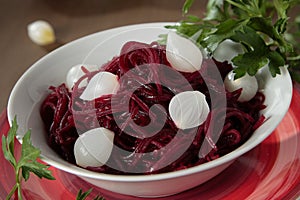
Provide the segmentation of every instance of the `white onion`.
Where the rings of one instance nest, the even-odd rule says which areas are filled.
[[[181,36],[180,36],[174,32],[170,32],[168,35],[167,39],[166,50],[166,56],[172,67],[177,70],[183,72],[194,72],[200,69],[202,65],[203,57],[202,53],[198,47],[190,40]]]
[[[169,110],[170,116],[178,128],[182,129],[186,129],[195,127],[201,125],[206,119],[210,111],[205,95],[198,91],[186,91],[178,94],[173,97],[170,102],[169,106]]]
[[[82,68],[82,66],[86,68],[87,70],[92,71],[98,70],[97,69],[97,65],[83,64],[79,64],[72,67],[71,67],[66,76],[66,85],[69,89],[73,89],[72,88],[77,81],[84,75],[84,73],[81,68]],[[85,86],[87,84],[86,80],[83,85],[80,86]]]
[[[235,80],[234,79],[234,75],[233,71],[232,71],[228,73],[224,81],[225,88],[229,91],[232,92],[238,89],[242,88],[242,91],[240,96],[238,99],[238,101],[243,102],[251,100],[254,97],[258,90],[258,84],[257,80],[255,76],[251,76],[246,73],[244,76]]]
[[[241,54],[244,52],[243,48],[241,44],[233,41],[229,39],[226,39],[218,45],[217,49],[214,51],[213,55],[214,59],[215,59],[220,62],[228,61],[230,63],[233,58],[239,54]]]
[[[30,39],[34,42],[39,45],[47,45],[55,42],[55,34],[53,29],[51,25],[47,22],[42,20],[38,20],[29,24],[27,27],[27,31]]]
[[[76,161],[76,162],[79,166],[86,167],[90,166],[93,167],[98,167],[104,165],[108,160],[111,154],[113,146],[114,134],[113,132],[105,128],[102,127],[98,128],[92,129],[79,136],[76,141],[74,147],[74,154]]]
[[[87,86],[81,95],[80,98],[84,100],[92,100],[99,97],[103,95],[110,94],[115,94],[119,88],[120,86],[118,80],[118,76],[115,75],[109,72],[103,71],[105,72],[100,72],[92,77]]]

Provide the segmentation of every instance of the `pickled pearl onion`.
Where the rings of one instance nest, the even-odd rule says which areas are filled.
[[[241,54],[244,52],[243,47],[240,43],[235,42],[229,39],[226,39],[218,45],[217,49],[214,51],[213,56],[217,61],[222,62],[228,61],[229,63],[233,62],[231,60],[236,56],[239,54]]]
[[[75,83],[76,82],[84,75],[84,73],[82,70],[82,67],[85,67],[87,70],[92,71],[97,70],[97,65],[85,64],[80,64],[76,65],[73,65],[75,66],[71,67],[66,76],[66,86],[71,90]],[[84,87],[86,84],[88,83],[84,83]]]
[[[99,128],[92,129],[84,133],[78,137],[75,143],[74,148],[74,154],[76,161],[77,165],[84,167],[88,167],[89,166],[94,167],[98,167],[104,165],[108,160],[112,151],[113,146],[114,134],[113,132],[105,128],[101,127]]]
[[[166,55],[167,59],[173,68],[179,71],[184,72],[194,72],[200,70],[201,66],[202,66],[203,56],[199,48],[190,40],[181,36],[180,36],[174,32],[169,32],[167,39],[166,50]]]
[[[243,102],[251,100],[254,97],[258,90],[258,84],[257,80],[255,76],[251,76],[247,74],[246,73],[243,77],[236,79],[234,79],[234,75],[233,71],[232,71],[228,73],[224,81],[225,88],[230,92],[232,92],[241,88],[242,88],[241,94],[238,99],[238,101]]]
[[[54,31],[52,27],[47,21],[39,20],[34,22],[33,22],[28,25],[27,28],[28,35],[30,39],[34,42],[39,45],[47,45],[55,42],[55,35]]]
[[[205,95],[198,91],[185,91],[187,92],[182,92],[174,96],[171,100],[169,106],[169,110],[170,116],[178,128],[182,129],[186,129],[195,127],[200,125],[206,120],[210,110],[207,102],[205,98]]]
[[[120,86],[119,82],[118,81],[118,76],[115,75],[109,72],[103,71],[105,72],[100,72],[98,73],[94,76],[92,78],[89,82],[87,86],[81,95],[80,98],[84,100],[92,100],[99,97],[103,95],[110,94],[115,94],[119,88]]]

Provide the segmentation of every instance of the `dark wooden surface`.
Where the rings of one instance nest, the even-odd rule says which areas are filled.
[[[182,19],[181,8],[185,0],[131,0],[127,1],[121,0],[21,0],[0,0],[0,58],[1,62],[0,67],[0,111],[6,107],[8,98],[11,90],[18,79],[33,63],[53,49],[53,45],[47,48],[36,45],[28,38],[27,31],[27,25],[33,21],[41,19],[46,20],[51,23],[55,30],[57,39],[61,43],[67,43],[83,36],[103,30],[124,25],[149,22],[172,21],[177,21]],[[203,5],[207,1],[198,1],[192,10],[193,14],[201,13],[204,9]]]
[[[185,0],[88,0],[0,0],[0,112],[6,107],[8,98],[11,90],[16,82],[24,72],[27,69],[40,58],[57,46],[52,46],[42,47],[35,44],[30,40],[27,34],[27,25],[32,22],[40,19],[45,20],[51,23],[55,30],[57,40],[62,44],[65,44],[83,36],[110,28],[132,24],[151,22],[155,22],[178,21],[182,19],[181,9]],[[195,14],[199,16],[203,14],[207,0],[197,0],[191,10],[191,14]],[[293,9],[292,16],[299,13],[300,7],[298,6]]]

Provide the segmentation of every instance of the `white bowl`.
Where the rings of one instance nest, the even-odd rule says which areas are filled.
[[[194,187],[210,179],[218,174],[232,163],[240,156],[253,148],[263,141],[266,137],[270,135],[283,118],[289,107],[292,95],[292,84],[290,76],[286,68],[281,69],[282,74],[273,79],[269,74],[268,70],[263,69],[258,76],[264,88],[267,108],[262,112],[269,119],[256,130],[248,141],[236,150],[222,157],[210,162],[191,168],[174,172],[152,175],[112,175],[93,172],[80,168],[65,161],[56,154],[47,144],[43,126],[38,109],[42,99],[45,97],[45,93],[50,85],[58,85],[65,81],[65,77],[67,72],[70,67],[80,63],[86,63],[87,59],[90,64],[100,64],[111,59],[113,55],[118,55],[123,43],[127,41],[134,40],[145,42],[151,42],[158,39],[158,35],[169,32],[163,26],[171,23],[152,23],[146,24],[133,25],[107,30],[84,37],[61,47],[42,58],[29,68],[17,82],[11,93],[8,104],[8,118],[10,123],[16,115],[19,126],[18,138],[22,138],[22,136],[28,129],[32,129],[32,141],[34,145],[41,149],[42,159],[47,163],[61,170],[74,174],[91,183],[102,188],[118,193],[136,196],[150,197],[165,196],[175,194]],[[98,48],[106,51],[97,52]],[[106,42],[113,37],[114,41]]]

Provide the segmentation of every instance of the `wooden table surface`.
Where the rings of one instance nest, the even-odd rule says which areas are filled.
[[[149,22],[172,21],[179,21],[182,17],[181,10],[184,0],[131,0],[127,1],[121,0],[21,0],[0,0],[0,58],[1,62],[0,69],[0,111],[6,107],[9,95],[15,83],[24,72],[28,68],[39,59],[53,49],[53,46],[45,48],[34,44],[29,38],[27,34],[27,25],[32,22],[40,19],[45,20],[52,24],[55,30],[57,40],[62,44],[67,43],[86,35],[111,28],[125,25]],[[204,7],[206,0],[201,1],[197,1],[194,6],[191,13],[196,14],[203,13]]]

